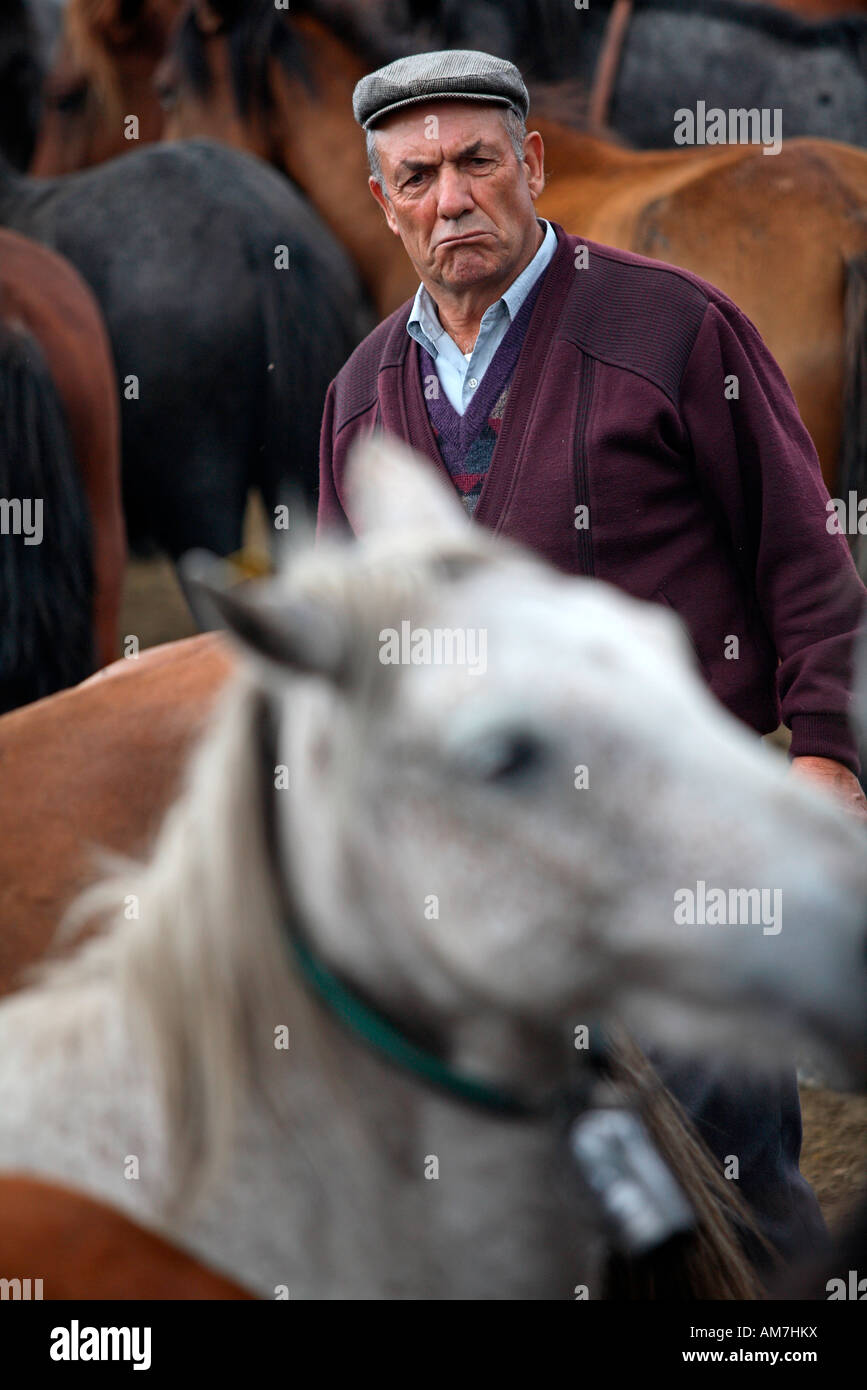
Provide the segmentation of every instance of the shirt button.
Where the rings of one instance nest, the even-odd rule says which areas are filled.
[[[473,389],[477,387],[478,383],[477,379],[474,377],[469,379],[469,386]]]

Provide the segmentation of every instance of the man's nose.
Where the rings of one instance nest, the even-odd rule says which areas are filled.
[[[468,176],[459,170],[444,165],[441,169],[438,181],[438,215],[447,219],[456,219],[476,206],[470,190],[470,182]]]

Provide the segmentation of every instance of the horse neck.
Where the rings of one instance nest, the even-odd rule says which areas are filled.
[[[280,159],[285,171],[303,190],[353,258],[381,316],[391,312],[415,292],[418,280],[400,242],[385,225],[383,215],[370,193],[363,135],[352,114],[352,90],[365,71],[346,47],[318,22],[306,17],[293,22],[303,33],[315,72],[316,92],[312,95],[301,81],[288,79],[278,62],[272,62],[273,87],[277,116]]]
[[[601,135],[584,132],[545,117],[533,118],[532,114],[528,124],[542,135],[546,176],[556,179],[559,175],[587,181],[588,187],[620,177],[635,166],[636,152],[622,147]]]
[[[635,212],[651,199],[671,193],[695,176],[696,168],[717,158],[717,151],[639,150],[621,146],[609,138],[579,131],[545,118],[532,122],[544,138],[546,186],[539,203],[539,213],[562,223],[566,230],[619,246],[626,245]]]

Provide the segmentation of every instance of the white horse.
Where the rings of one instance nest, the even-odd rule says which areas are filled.
[[[110,913],[107,931],[0,1006],[0,1171],[31,1171],[96,1194],[267,1297],[571,1297],[576,1284],[598,1291],[599,1243],[576,1186],[561,1168],[561,1137],[545,1106],[569,1081],[583,1024],[612,1013],[655,1039],[774,1065],[798,1028],[851,1049],[863,1042],[867,881],[861,835],[832,804],[788,775],[785,760],[730,718],[703,686],[677,620],[599,583],[568,578],[470,523],[435,471],[387,441],[371,440],[353,458],[353,522],[363,539],[304,550],[260,596],[212,595],[248,658],[225,697],[145,865],[123,865],[80,904],[79,919]],[[676,904],[701,881],[717,889],[782,891],[782,924],[680,925]],[[380,1026],[364,1006],[389,1019],[395,1031],[372,1047]]]

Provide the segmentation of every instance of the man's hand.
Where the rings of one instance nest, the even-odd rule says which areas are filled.
[[[847,768],[834,760],[815,756],[801,756],[792,759],[792,769],[794,773],[820,784],[847,809],[856,815],[862,822],[867,823],[867,800],[855,775]]]

